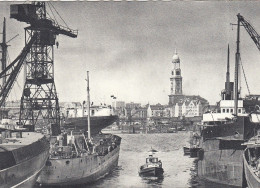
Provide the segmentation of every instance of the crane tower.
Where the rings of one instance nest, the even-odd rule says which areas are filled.
[[[27,46],[29,42],[33,41],[31,47],[24,60],[25,78],[25,82],[22,96],[21,98],[19,122],[30,129],[34,129],[34,125],[39,122],[40,119],[51,124],[59,125],[60,117],[59,105],[58,98],[54,81],[54,48],[56,36],[60,34],[75,38],[77,37],[78,31],[74,30],[58,25],[54,20],[47,18],[45,2],[34,2],[31,4],[15,4],[10,6],[10,17],[22,22],[26,22],[29,26],[25,28],[25,43]],[[31,39],[35,38],[35,40]]]

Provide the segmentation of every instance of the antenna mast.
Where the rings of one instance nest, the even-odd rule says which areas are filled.
[[[88,139],[91,139],[90,124],[90,96],[89,81],[89,71],[87,71],[87,105],[88,119]]]

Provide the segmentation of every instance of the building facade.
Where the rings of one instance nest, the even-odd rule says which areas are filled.
[[[120,109],[121,108],[122,109],[126,107],[126,105],[124,101],[116,101],[112,102],[112,107],[115,109]]]

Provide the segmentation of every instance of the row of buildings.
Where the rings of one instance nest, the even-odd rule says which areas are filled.
[[[170,76],[170,88],[169,101],[167,105],[162,105],[159,103],[154,105],[148,104],[141,106],[141,103],[137,103],[131,102],[132,103],[127,103],[123,101],[114,101],[111,106],[106,106],[112,109],[120,118],[140,118],[140,119],[156,117],[165,117],[169,118],[176,117],[193,117],[202,116],[203,112],[205,111],[205,107],[208,107],[209,105],[208,101],[202,97],[198,95],[187,95],[183,94],[183,88],[182,84],[183,78],[181,72],[180,59],[176,51],[172,59],[172,65],[173,65]],[[64,117],[70,117],[77,116],[84,113],[84,107],[82,110],[83,103],[77,102],[68,102],[66,103],[60,103],[60,110]],[[20,103],[21,102],[17,101],[6,106],[19,107]],[[107,105],[105,104],[101,104],[102,107]],[[96,108],[93,104],[92,109]]]

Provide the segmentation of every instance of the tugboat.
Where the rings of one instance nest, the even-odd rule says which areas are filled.
[[[243,157],[244,171],[246,182],[247,187],[249,188],[253,188],[260,187],[260,131],[258,131],[258,134],[254,137],[252,138],[247,142],[242,145],[246,145],[247,147],[244,152]]]
[[[111,171],[114,167],[118,165],[119,154],[121,141],[121,137],[115,135],[109,134],[103,134],[91,135],[90,111],[89,82],[89,77],[87,71],[87,75],[88,107],[88,132],[85,136],[85,131],[81,132],[77,130],[71,131],[69,136],[66,131],[61,135],[55,137],[51,137],[51,143],[50,156],[37,181],[40,185],[55,186],[73,186],[81,184],[87,184],[95,181],[102,177]]]
[[[142,165],[139,169],[139,175],[141,176],[145,176],[145,177],[149,176],[154,177],[159,177],[163,175],[164,171],[162,167],[162,163],[160,159],[159,161],[158,158],[153,156],[153,153],[158,151],[152,149],[150,152],[152,152],[151,153],[147,159],[146,157],[146,164]]]
[[[229,65],[229,49],[228,52],[228,58],[225,88],[221,94],[222,98],[215,112],[207,111],[203,116],[201,127],[201,150],[199,151],[198,170],[198,176],[203,179],[214,182],[231,186],[236,186],[241,187],[243,183],[243,155],[245,146],[241,144],[249,140],[260,127],[259,121],[260,117],[256,112],[256,107],[260,105],[260,95],[249,95],[244,98],[240,97],[239,84],[239,80],[240,50],[240,25],[244,26],[258,47],[258,42],[253,39],[259,38],[259,36],[250,24],[239,14],[237,16],[238,20],[237,29],[237,46],[235,66],[235,82],[230,82]],[[258,119],[258,123],[254,122],[253,119]]]

